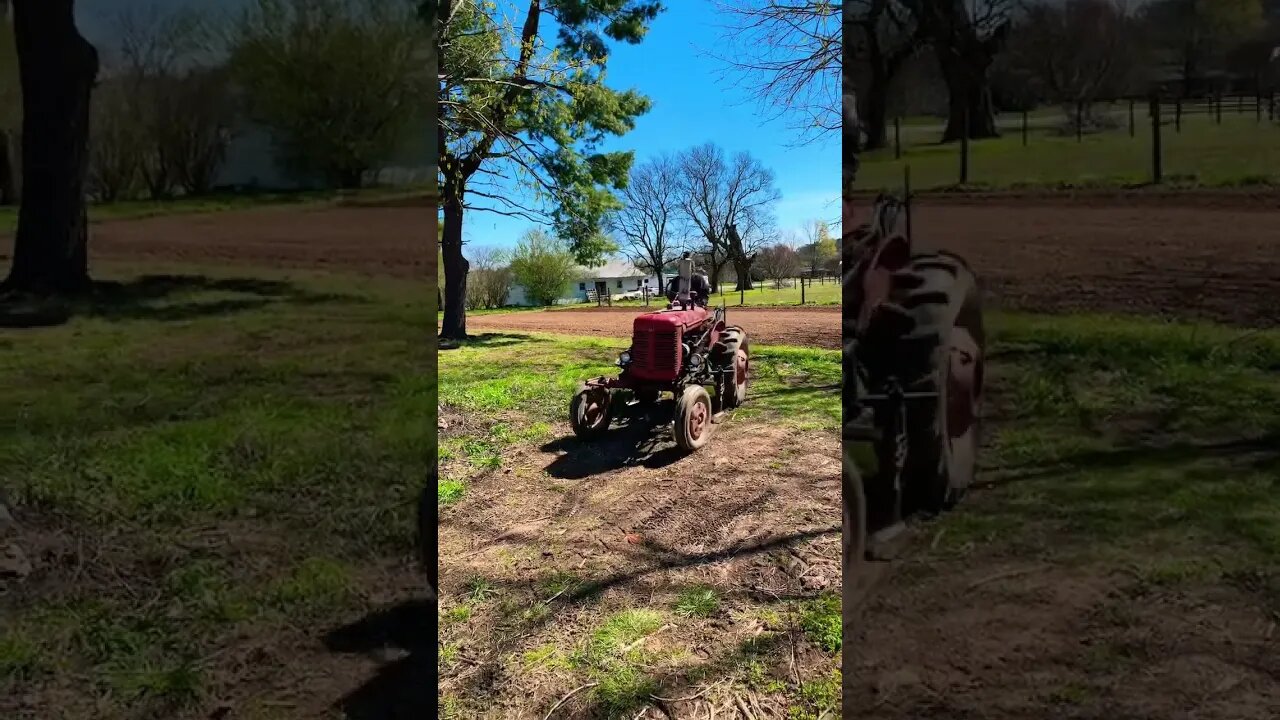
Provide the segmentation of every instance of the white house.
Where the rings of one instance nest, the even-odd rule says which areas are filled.
[[[640,297],[647,283],[650,293],[661,294],[656,275],[639,269],[628,261],[612,259],[600,266],[579,268],[578,279],[570,284],[557,304],[566,304],[586,302],[590,291],[600,294],[608,294],[615,299],[630,297]],[[532,304],[526,296],[524,289],[518,284],[514,284],[508,296],[508,305],[528,305]]]

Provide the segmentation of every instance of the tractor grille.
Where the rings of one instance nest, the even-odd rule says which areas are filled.
[[[679,357],[678,333],[674,331],[652,331],[636,335],[632,350],[632,366],[637,375],[646,379],[661,380],[674,379],[678,371]]]

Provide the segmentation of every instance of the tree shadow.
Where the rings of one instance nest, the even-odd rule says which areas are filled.
[[[386,649],[398,650],[407,654],[380,667],[372,678],[338,701],[337,705],[350,720],[413,720],[434,716],[436,705],[435,683],[429,682],[436,674],[435,659],[436,637],[435,619],[436,603],[424,599],[407,601],[375,612],[357,621],[330,631],[323,637],[323,643],[330,652],[344,654],[367,654]]]
[[[507,347],[519,345],[533,345],[544,341],[528,335],[505,333],[483,333],[476,335],[469,335],[466,341],[444,340],[439,341],[438,350],[443,351],[455,350],[462,348],[486,348],[484,349]]]
[[[98,281],[85,293],[72,297],[39,297],[20,295],[0,296],[0,328],[16,329],[53,327],[64,324],[76,316],[118,321],[132,320],[177,321],[228,315],[257,309],[276,303],[311,305],[338,302],[363,302],[364,298],[348,294],[311,292],[286,281],[255,278],[212,278],[201,275],[146,275],[125,282]],[[201,294],[233,294],[240,297],[197,297]]]
[[[667,429],[674,409],[674,401],[662,401],[647,409],[640,406],[624,406],[620,424],[595,441],[586,442],[572,436],[560,437],[541,446],[542,452],[563,452],[544,469],[552,476],[559,479],[579,480],[628,467],[642,467],[659,470],[690,454],[672,443]]]

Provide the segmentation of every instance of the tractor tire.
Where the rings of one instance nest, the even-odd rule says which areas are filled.
[[[936,513],[954,506],[974,480],[978,448],[986,341],[979,290],[973,273],[961,258],[947,253],[915,255],[907,267],[895,273],[889,303],[882,311],[896,316],[882,326],[896,328],[899,336],[876,354],[885,372],[892,371],[910,392],[937,392],[937,402],[908,402],[905,432],[907,445],[903,470],[904,510]]]
[[[717,383],[717,392],[722,410],[728,410],[739,406],[746,401],[750,366],[748,334],[741,328],[734,325],[725,329],[720,339],[714,346],[710,354],[712,363],[718,367],[733,366],[734,372],[732,377],[722,377]]]
[[[688,385],[679,395],[673,420],[673,435],[677,446],[686,451],[694,451],[706,445],[713,432],[713,410],[710,396],[701,385]]]
[[[571,400],[570,409],[570,422],[576,437],[584,441],[596,440],[607,431],[612,415],[612,392],[604,388],[595,388],[583,386],[579,388]]]

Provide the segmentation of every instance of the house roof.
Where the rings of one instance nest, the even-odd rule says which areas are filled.
[[[580,268],[580,277],[587,278],[641,278],[652,275],[635,267],[633,263],[623,260],[611,259],[601,266]]]

